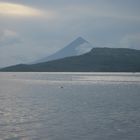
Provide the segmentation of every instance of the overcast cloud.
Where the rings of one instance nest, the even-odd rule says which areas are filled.
[[[58,0],[60,1],[52,0],[0,0],[0,67],[7,66],[13,64],[30,62],[40,58],[48,55],[65,46],[70,42],[76,38],[80,36],[86,39],[95,46],[104,47],[124,47],[135,48],[140,49],[140,0],[75,0]],[[7,4],[9,5],[7,13]],[[16,6],[17,11],[14,10]]]

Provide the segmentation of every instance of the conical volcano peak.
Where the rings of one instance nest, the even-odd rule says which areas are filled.
[[[79,37],[73,41],[76,42],[74,41],[81,43],[86,43],[84,42],[88,43],[88,41],[87,41],[83,38],[82,37]]]
[[[91,44],[83,38],[81,37],[79,37],[77,38],[70,43],[70,44],[65,47],[65,48],[76,49],[74,48],[83,44]]]
[[[53,54],[49,56],[45,57],[42,59],[41,59],[35,63],[47,62],[48,61],[55,60],[67,57],[80,55],[86,53],[90,51],[93,47],[90,43],[83,38],[81,37],[79,37],[73,41],[69,44],[60,50]]]

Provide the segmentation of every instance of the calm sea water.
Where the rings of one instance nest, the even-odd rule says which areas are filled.
[[[0,73],[0,140],[140,140],[140,73]]]

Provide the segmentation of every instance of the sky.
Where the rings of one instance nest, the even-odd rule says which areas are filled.
[[[84,38],[96,47],[108,47],[129,48],[140,49],[140,0],[58,0],[0,0],[0,67],[3,67],[20,63],[28,63],[41,58],[49,55],[64,47],[79,36]]]

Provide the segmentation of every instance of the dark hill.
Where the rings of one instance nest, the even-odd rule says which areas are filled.
[[[25,72],[71,72],[140,72],[140,50],[129,49],[123,48],[94,48],[88,53],[78,56],[69,57],[62,59],[41,63],[29,65],[26,65],[22,64],[9,67],[8,67],[1,69],[1,71],[5,71],[18,72],[16,71]]]

